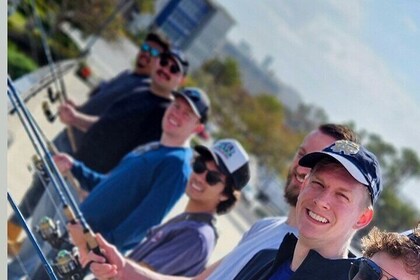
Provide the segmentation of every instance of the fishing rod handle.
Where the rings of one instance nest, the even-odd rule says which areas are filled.
[[[92,251],[96,254],[104,258],[106,263],[110,263],[109,262],[107,258],[102,252],[97,241],[93,232],[89,229],[84,229],[84,236],[87,243],[88,249]],[[116,278],[108,278],[108,280],[113,280]]]

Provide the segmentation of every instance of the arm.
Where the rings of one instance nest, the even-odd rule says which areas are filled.
[[[83,189],[89,192],[106,177],[106,175],[96,172],[86,166],[81,162],[76,160],[73,160],[71,171],[75,177],[76,177],[80,184]]]
[[[99,120],[99,116],[93,116],[82,113],[78,111],[69,103],[65,103],[61,105],[60,105],[58,109],[60,120],[65,124],[75,127],[80,130],[84,132],[85,132],[94,124]]]
[[[190,276],[195,275],[204,270],[207,259],[214,247],[214,239],[213,229],[209,226],[200,229],[202,230],[211,231],[209,235],[207,231],[203,235],[200,230],[188,226],[185,222],[181,222],[178,229],[173,229],[165,233],[162,237],[157,240],[153,240],[154,236],[150,236],[148,240],[144,241],[129,257],[134,261],[141,261],[141,264],[153,270],[164,274],[177,275],[186,275]]]
[[[108,279],[114,277],[121,280],[186,280],[190,279],[199,280],[203,280],[207,278],[220,262],[220,260],[211,266],[198,276],[194,278],[175,276],[163,275],[150,270],[134,262],[128,260],[121,255],[116,248],[110,244],[98,233],[96,236],[97,241],[108,261],[108,263],[104,263],[106,259],[91,252],[87,256],[86,261],[93,261],[90,267],[90,269],[96,278],[101,279]]]

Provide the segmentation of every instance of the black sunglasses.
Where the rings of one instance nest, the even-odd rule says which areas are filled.
[[[161,55],[160,60],[160,66],[164,67],[168,66],[170,62],[169,61],[169,57],[166,55]],[[172,62],[170,67],[169,69],[172,74],[176,74],[180,72],[180,68],[178,66],[175,62]]]
[[[192,166],[194,173],[199,174],[201,174],[207,171],[206,178],[206,182],[211,186],[213,186],[220,182],[223,183],[223,181],[221,177],[222,176],[220,172],[214,171],[207,169],[207,167],[204,161],[205,160],[199,159],[201,158],[196,158],[194,161]]]
[[[143,43],[140,47],[142,52],[147,52],[153,57],[158,57],[160,55],[160,51],[152,47],[148,44],[147,43]]]
[[[373,261],[367,258],[362,257],[358,259],[353,262],[349,271],[349,280],[381,280],[383,276],[388,280],[399,280],[388,272],[383,269]],[[386,274],[383,273],[386,272]]]

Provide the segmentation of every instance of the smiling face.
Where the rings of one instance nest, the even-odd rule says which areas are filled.
[[[305,177],[309,174],[310,168],[303,167],[298,164],[299,160],[305,155],[312,152],[320,151],[324,148],[330,145],[336,141],[336,139],[330,136],[323,133],[319,130],[315,130],[306,136],[294,157],[290,167],[286,183],[284,196],[289,204],[292,206],[296,206],[297,198],[302,187]]]
[[[182,142],[189,138],[193,134],[200,132],[204,127],[188,103],[185,99],[181,97],[177,97],[166,110],[163,118],[162,125],[163,132],[165,133],[166,137],[169,137],[173,139],[177,139]]]
[[[323,251],[327,250],[330,252],[344,252],[355,231],[367,225],[372,219],[373,212],[368,206],[369,196],[366,187],[354,179],[340,163],[330,162],[325,164],[317,164],[314,168],[309,177],[305,180],[304,185],[300,193],[296,207],[297,213],[297,226],[299,230],[299,239],[306,243],[308,247]]]
[[[226,176],[221,173],[216,164],[213,160],[207,160],[205,161],[199,157],[198,160],[202,160],[205,165],[205,171],[201,173],[194,171],[191,175],[187,185],[186,192],[191,201],[200,205],[204,209],[208,209],[208,211],[215,212],[218,204],[222,201],[224,201],[228,198],[223,193],[226,183]],[[206,179],[208,172],[217,172],[220,179],[220,181],[211,186]]]

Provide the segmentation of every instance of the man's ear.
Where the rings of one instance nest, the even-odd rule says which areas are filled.
[[[205,126],[204,124],[200,122],[195,129],[194,132],[197,134],[201,133],[203,130],[204,132]]]
[[[363,228],[369,224],[372,221],[374,212],[372,207],[368,207],[361,215],[356,223],[353,227],[353,228],[357,230]]]

